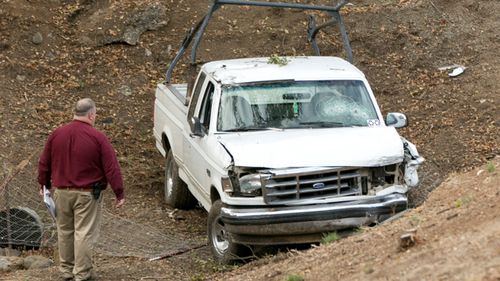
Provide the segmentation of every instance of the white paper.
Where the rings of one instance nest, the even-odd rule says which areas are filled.
[[[54,220],[55,222],[56,215],[56,211],[55,204],[51,196],[51,194],[49,190],[44,186],[43,187],[43,200],[50,214]]]

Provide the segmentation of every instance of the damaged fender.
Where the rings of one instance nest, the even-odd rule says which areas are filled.
[[[419,183],[418,173],[417,171],[419,166],[424,162],[424,158],[420,156],[417,150],[415,145],[407,140],[401,136],[403,142],[404,150],[404,157],[405,169],[404,178],[405,182],[408,187],[416,187]]]

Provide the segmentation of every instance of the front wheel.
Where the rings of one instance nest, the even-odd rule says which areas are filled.
[[[175,208],[182,209],[191,209],[196,205],[197,201],[193,195],[192,195],[184,182],[179,178],[178,171],[178,167],[173,156],[172,149],[168,153],[166,160],[165,174],[164,191],[164,198],[166,203],[171,206]]]
[[[218,200],[213,203],[208,216],[207,230],[208,232],[208,243],[213,256],[216,261],[222,264],[230,264],[235,262],[244,260],[248,257],[250,250],[249,246],[233,243],[229,234],[226,230],[220,214],[222,205],[222,201]]]

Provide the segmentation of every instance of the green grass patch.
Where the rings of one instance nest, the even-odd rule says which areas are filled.
[[[190,281],[202,281],[206,280],[206,276],[202,273],[196,273],[196,274],[190,277]]]
[[[339,234],[338,236],[337,232],[330,232],[332,233],[327,233],[323,235],[322,240],[322,244],[328,244],[332,242],[336,241],[340,239]]]
[[[417,226],[422,222],[422,218],[420,216],[416,215],[412,215],[410,218],[410,221],[412,225]]]
[[[495,166],[493,162],[491,161],[489,161],[487,165],[487,170],[489,173],[493,173],[495,170]]]
[[[454,202],[454,206],[455,208],[459,208],[470,203],[472,200],[473,202],[473,197],[471,196],[466,195],[458,199]]]
[[[291,274],[286,277],[285,281],[304,281],[304,279],[301,275],[297,274]]]
[[[363,233],[366,229],[364,227],[360,226],[359,226],[354,229],[354,233],[359,234]]]
[[[270,56],[267,63],[270,64],[276,64],[280,66],[283,66],[288,64],[289,60],[285,57],[281,57],[278,55],[274,54]]]

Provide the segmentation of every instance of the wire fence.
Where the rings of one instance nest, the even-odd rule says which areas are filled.
[[[0,181],[0,247],[22,248],[35,249],[56,247],[57,241],[57,230],[55,222],[49,213],[38,191],[38,184],[36,180],[36,165],[25,160]],[[199,243],[187,241],[183,238],[170,234],[166,234],[153,227],[131,221],[115,215],[103,208],[99,238],[95,250],[100,253],[112,256],[145,258],[153,260],[168,257],[186,252],[190,250],[204,246]]]

